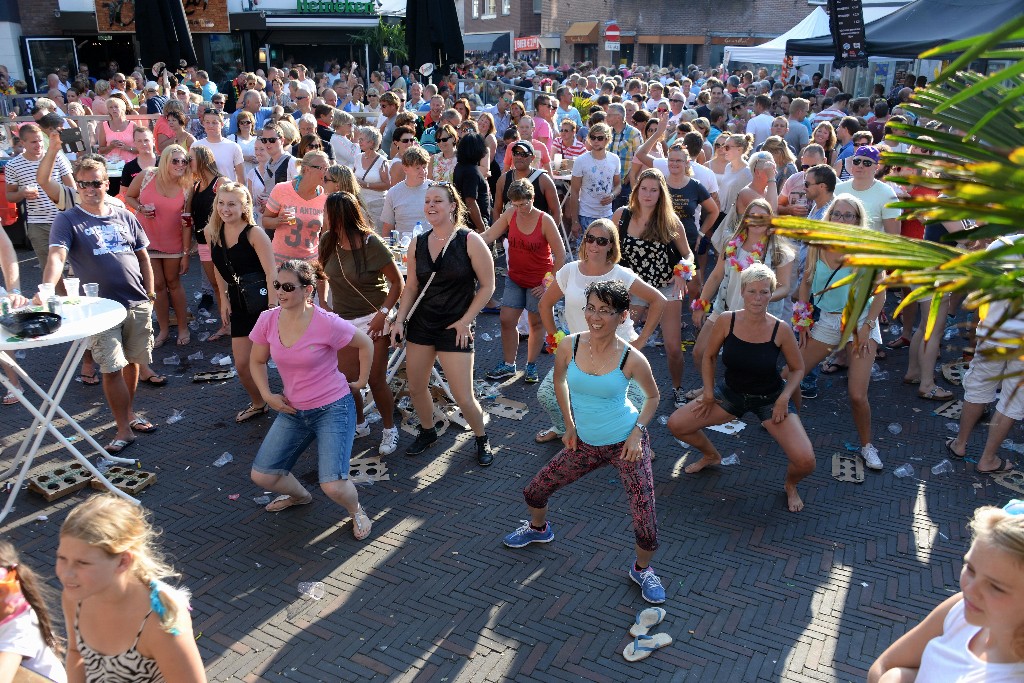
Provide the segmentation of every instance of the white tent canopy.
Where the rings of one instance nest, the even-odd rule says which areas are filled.
[[[819,6],[800,22],[784,34],[766,43],[756,46],[726,46],[724,60],[727,65],[731,63],[781,64],[785,56],[787,40],[824,36],[830,35],[828,12],[824,8]],[[908,0],[890,0],[884,4],[870,4],[865,0],[863,7],[865,24],[887,15],[906,5]],[[794,64],[813,64],[832,61],[835,55],[824,55],[819,57],[810,56],[794,57]]]

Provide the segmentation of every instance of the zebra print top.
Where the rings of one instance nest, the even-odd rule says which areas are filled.
[[[146,622],[153,611],[148,611],[131,647],[123,653],[112,655],[103,655],[90,648],[85,642],[80,633],[78,623],[81,604],[79,603],[76,608],[74,627],[77,648],[84,664],[87,683],[166,683],[159,669],[156,661],[145,657],[138,652],[137,646]]]

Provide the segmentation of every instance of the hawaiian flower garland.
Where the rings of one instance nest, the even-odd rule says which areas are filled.
[[[793,304],[793,309],[792,324],[795,332],[799,333],[802,329],[808,331],[813,327],[814,323],[813,315],[814,307],[810,302],[804,302],[798,301]]]
[[[673,272],[674,276],[679,277],[689,282],[693,277],[695,270],[693,262],[682,258],[673,268]]]
[[[554,354],[560,342],[565,338],[566,334],[563,330],[559,330],[553,335],[549,333],[545,337],[548,353]]]
[[[767,244],[763,241],[757,242],[742,262],[737,256],[738,251],[742,246],[745,240],[745,236],[738,234],[728,242],[724,252],[724,256],[730,266],[740,273],[755,262],[763,262],[763,257],[765,250]]]

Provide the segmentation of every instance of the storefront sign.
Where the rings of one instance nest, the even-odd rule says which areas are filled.
[[[193,33],[230,33],[229,26],[227,0],[182,0],[189,29]],[[98,33],[135,33],[135,2],[147,0],[95,0],[95,11]]]
[[[524,37],[516,38],[514,42],[514,51],[518,52],[523,51],[535,51],[540,49],[540,42],[538,36],[526,36]]]
[[[375,6],[373,1],[365,2],[354,2],[350,0],[296,0],[296,8],[299,13],[312,14],[376,14]]]
[[[835,48],[835,57],[833,62],[834,68],[849,67],[867,67],[868,63],[862,1],[858,0],[828,0],[828,5],[830,28]]]

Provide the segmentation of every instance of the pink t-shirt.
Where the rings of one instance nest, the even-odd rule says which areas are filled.
[[[334,314],[315,306],[312,319],[306,331],[294,345],[286,348],[281,342],[278,329],[281,308],[268,309],[261,314],[249,337],[253,343],[269,345],[271,357],[277,365],[284,387],[284,393],[293,407],[299,410],[310,410],[328,405],[350,394],[347,378],[338,370],[337,351],[350,343],[356,331],[355,326]]]
[[[313,260],[317,258],[320,235],[322,229],[324,209],[327,193],[322,191],[315,197],[309,200],[304,199],[294,190],[297,180],[278,184],[273,187],[267,202],[267,208],[280,214],[283,207],[288,206],[295,207],[296,221],[295,225],[280,225],[274,232],[272,244],[277,265],[289,259]]]

